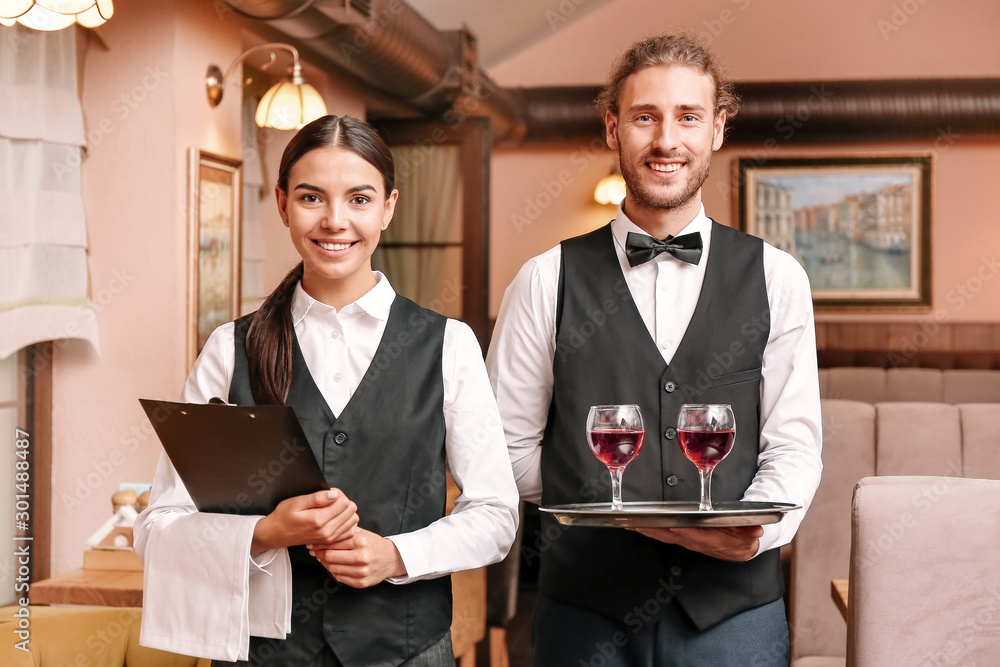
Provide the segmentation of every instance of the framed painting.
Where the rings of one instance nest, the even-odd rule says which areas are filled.
[[[931,305],[930,211],[931,163],[930,155],[768,159],[763,161],[739,157],[736,166],[738,227],[793,255],[804,267],[809,276],[815,309],[830,311],[927,311]]]
[[[195,148],[189,148],[188,216],[189,220],[188,244],[189,256],[188,327],[188,363],[192,365],[214,328],[235,318],[239,314],[240,294],[240,245],[242,186],[242,164],[240,160],[220,156]]]

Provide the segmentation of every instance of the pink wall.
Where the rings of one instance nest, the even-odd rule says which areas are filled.
[[[92,39],[87,49],[82,88],[85,121],[89,132],[89,150],[83,164],[83,193],[90,245],[91,287],[93,298],[109,295],[97,316],[102,345],[100,356],[82,344],[57,345],[53,369],[53,574],[80,565],[84,541],[111,512],[110,496],[120,482],[150,480],[150,464],[156,457],[156,441],[143,431],[145,420],[136,399],[143,396],[166,397],[183,381],[184,304],[186,296],[183,212],[183,151],[177,147],[183,104],[179,98],[190,73],[179,70],[174,54],[178,47],[173,17],[176,2],[162,3],[154,13],[135,2],[124,2],[105,29],[109,49]],[[210,43],[216,50],[226,42],[222,33]]]
[[[553,20],[552,36],[489,70],[491,75],[503,86],[581,85],[602,83],[614,56],[632,42],[651,33],[686,28],[704,34],[736,80],[755,81],[997,76],[1000,71],[1000,43],[994,37],[1000,22],[1000,5],[990,0],[968,0],[952,3],[888,0],[849,0],[837,3],[779,3],[754,0],[710,0],[694,3],[617,0],[571,23]],[[932,230],[933,304],[935,313],[953,322],[1000,322],[1000,280],[993,253],[1000,248],[1000,226],[995,223],[1000,205],[1000,140],[960,137],[953,142],[866,143],[853,146],[778,147],[770,156],[929,152],[933,154]],[[491,314],[497,314],[503,292],[523,262],[565,238],[600,225],[614,216],[614,208],[594,204],[591,190],[613,164],[615,156],[583,141],[571,145],[496,151],[493,162],[491,204]],[[718,152],[704,198],[708,214],[722,222],[733,222],[732,203],[718,194],[730,190],[732,162],[739,155],[760,154],[761,146],[733,146]],[[554,197],[552,183],[562,171],[571,184]],[[536,212],[530,202],[547,204],[526,226],[526,211]],[[882,316],[886,320],[919,320],[929,316]]]

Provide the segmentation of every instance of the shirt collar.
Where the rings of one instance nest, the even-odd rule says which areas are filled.
[[[616,219],[611,224],[614,237],[618,246],[624,250],[628,232],[641,234],[649,236],[648,232],[644,231],[628,218],[621,206],[619,206]],[[696,217],[675,236],[679,236],[688,233],[700,232],[704,246],[708,247],[711,234],[711,221],[705,214],[703,203]]]
[[[376,281],[376,285],[358,300],[340,309],[340,313],[347,314],[358,312],[363,312],[379,320],[387,320],[391,305],[396,295],[387,278],[380,271],[373,271]],[[338,312],[334,307],[317,300],[306,293],[299,281],[296,285],[293,297],[291,311],[293,322],[293,326],[298,324],[310,311],[315,309],[319,313]]]

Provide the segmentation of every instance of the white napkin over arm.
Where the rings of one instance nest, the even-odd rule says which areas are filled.
[[[250,635],[283,639],[291,630],[291,569],[286,548],[261,554],[256,564],[250,557],[250,547],[255,524],[263,517],[205,513],[198,512],[173,467],[165,455],[161,455],[154,480],[151,504],[137,519],[134,529],[136,551],[144,563],[144,599],[140,641],[143,646],[205,658],[231,661],[248,659]]]

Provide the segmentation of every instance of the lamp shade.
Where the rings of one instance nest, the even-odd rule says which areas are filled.
[[[112,0],[0,0],[0,24],[10,27],[17,23],[40,31],[53,31],[63,29],[76,23],[89,28],[97,28],[113,16],[114,10]]]
[[[221,102],[225,84],[236,65],[252,54],[266,50],[271,50],[271,61],[264,68],[274,62],[275,50],[286,50],[292,54],[293,60],[291,80],[282,82],[269,88],[258,105],[255,115],[255,122],[258,126],[283,130],[296,130],[310,122],[327,114],[327,108],[322,98],[314,87],[304,81],[297,49],[289,44],[274,42],[253,46],[241,53],[229,66],[224,73],[216,65],[210,65],[206,73],[206,90],[209,103],[213,108]]]
[[[327,114],[327,108],[322,98],[314,87],[306,82],[283,81],[273,86],[265,93],[258,106],[255,116],[255,122],[260,127],[266,127],[282,130],[297,130],[310,122]]]
[[[617,206],[626,197],[626,186],[623,177],[616,170],[611,174],[603,178],[598,184],[595,189],[594,195],[595,201],[601,204],[613,204]]]

